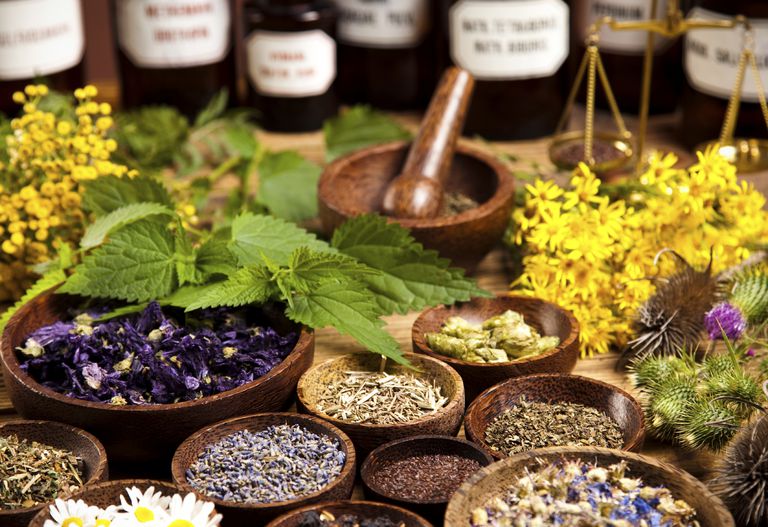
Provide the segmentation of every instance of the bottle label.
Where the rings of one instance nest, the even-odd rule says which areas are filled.
[[[430,19],[429,0],[335,0],[340,11],[337,35],[341,41],[363,47],[386,48],[396,48],[413,47],[423,40],[430,27]]]
[[[228,0],[119,0],[116,4],[117,29],[119,46],[136,66],[150,68],[174,68],[200,66],[215,63],[224,59],[230,47],[231,12]]]
[[[251,33],[246,40],[247,70],[252,84],[257,92],[264,95],[282,97],[303,97],[320,95],[328,91],[336,76],[336,46],[334,40],[322,30],[314,30],[298,32],[279,32],[256,30]]]
[[[588,0],[576,4],[576,11],[575,16],[577,31],[582,41],[587,38],[589,27],[598,20],[605,17],[610,17],[617,21],[635,21],[652,19],[651,12],[652,0]],[[600,50],[619,54],[640,55],[644,53],[646,47],[648,32],[640,30],[624,30],[616,31],[605,25],[601,28],[599,35],[599,44]],[[657,53],[666,49],[672,44],[672,40],[656,35],[654,41],[654,48]],[[659,0],[656,18],[660,18],[666,9],[667,0]]]
[[[73,67],[81,61],[85,47],[80,0],[9,0],[0,2],[0,80],[18,80],[53,74]]]
[[[684,69],[690,85],[699,91],[709,95],[725,99],[729,98],[735,86],[738,64],[744,39],[742,27],[730,29],[695,29],[687,33],[685,40]],[[750,19],[755,43],[754,52],[763,87],[768,87],[768,20]],[[757,88],[751,67],[747,63],[742,91],[742,100],[749,102],[759,102]],[[732,16],[724,15],[700,8],[693,8],[689,17],[711,20],[733,20]]]
[[[450,10],[450,48],[453,62],[469,71],[477,78],[484,80],[509,80],[546,77],[555,74],[566,60],[569,51],[568,6],[561,0],[518,0],[505,2],[482,0],[459,0]]]

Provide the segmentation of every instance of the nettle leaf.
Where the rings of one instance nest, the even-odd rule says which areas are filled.
[[[197,252],[195,264],[197,269],[207,275],[229,275],[233,273],[237,270],[237,260],[230,250],[228,245],[231,237],[231,232],[229,228],[218,231],[209,239],[201,245]]]
[[[159,203],[144,202],[142,203],[133,203],[114,210],[96,219],[86,230],[80,242],[81,249],[89,249],[100,245],[110,233],[117,229],[135,221],[153,216],[164,217],[173,216],[174,211],[164,205]]]
[[[229,99],[228,88],[223,88],[211,97],[211,98],[207,104],[197,115],[194,122],[194,127],[201,127],[222,116],[227,107]]]
[[[264,267],[247,267],[239,270],[224,281],[214,284],[201,294],[193,301],[186,306],[186,311],[205,308],[223,306],[236,307],[254,303],[261,304],[271,299],[279,291],[272,280],[272,274]]]
[[[363,275],[378,275],[378,271],[362,264],[353,258],[341,254],[317,252],[303,247],[296,250],[291,256],[289,266],[292,282],[295,288],[301,290],[307,290],[322,283],[331,281],[341,283],[359,281],[359,277]]]
[[[317,329],[329,326],[336,328],[340,333],[349,335],[372,352],[382,355],[402,364],[409,364],[395,339],[383,329],[384,322],[378,318],[378,309],[369,292],[363,288],[355,289],[348,283],[327,283],[307,292],[294,294],[292,301],[286,309],[287,318]]]
[[[317,216],[317,186],[322,169],[315,164],[305,159],[295,151],[274,152],[267,152],[262,159],[259,168],[259,189],[257,202],[268,208],[273,215],[291,221],[300,221]]]
[[[45,274],[34,283],[13,306],[9,307],[0,317],[0,334],[4,329],[8,322],[14,314],[26,304],[39,295],[52,288],[64,282],[67,278],[65,272],[59,269],[55,269]]]
[[[187,237],[185,232],[180,226],[175,235],[175,249],[176,269],[178,280],[180,285],[193,284],[202,284],[205,280],[205,273],[198,269],[196,265],[196,260],[197,252]]]
[[[83,262],[75,268],[75,272],[59,290],[63,292],[99,298],[111,298],[125,300],[131,302],[143,302],[168,296],[178,285],[176,270],[176,253],[173,233],[164,225],[147,220],[140,220],[111,234],[109,241],[84,257]]]
[[[129,204],[147,202],[158,203],[172,209],[174,204],[169,194],[160,181],[145,176],[127,177],[105,176],[84,183],[83,205],[86,210],[93,213],[97,216],[103,216]]]
[[[492,296],[487,292],[479,288],[474,280],[465,277],[463,270],[449,267],[450,261],[440,257],[436,251],[426,250],[412,238],[408,230],[377,215],[364,215],[351,219],[335,231],[331,245],[342,253],[352,257],[381,273],[377,275],[367,275],[359,277],[376,296],[377,304],[383,314],[404,313],[430,306],[469,300],[473,296]]]
[[[411,138],[411,133],[387,115],[368,106],[358,105],[348,109],[338,116],[325,121],[323,129],[326,147],[326,160],[331,161],[345,154],[370,145],[400,140],[406,140]]]
[[[293,224],[271,216],[248,213],[244,213],[234,219],[231,226],[232,237],[229,247],[242,266],[257,265],[263,265],[265,255],[275,264],[279,266],[287,265],[293,251],[303,246],[317,251],[331,251],[330,247],[324,242],[317,240],[315,236]]]

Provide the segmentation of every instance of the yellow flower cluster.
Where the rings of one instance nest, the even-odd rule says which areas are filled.
[[[111,162],[111,154],[118,148],[116,142],[107,135],[113,124],[110,104],[94,102],[97,90],[91,85],[75,91],[77,103],[74,116],[58,116],[51,112],[40,110],[40,104],[49,93],[45,85],[31,85],[13,95],[14,101],[23,105],[23,113],[11,121],[12,134],[5,137],[8,162],[0,164],[0,302],[18,298],[28,286],[33,276],[30,266],[50,259],[62,243],[76,242],[82,234],[84,217],[81,207],[81,182],[107,175],[133,175],[127,167]]]
[[[737,180],[735,168],[711,148],[698,155],[697,163],[687,169],[676,168],[677,158],[672,154],[653,156],[639,182],[640,186],[623,199],[611,200],[600,192],[602,183],[583,164],[575,171],[569,188],[562,188],[550,181],[539,180],[526,187],[526,205],[514,212],[513,242],[524,247],[523,272],[513,285],[519,292],[551,301],[572,311],[580,324],[582,357],[607,352],[610,348],[624,346],[630,337],[631,320],[637,309],[654,291],[649,277],[674,273],[674,260],[663,259],[654,267],[654,256],[664,248],[674,249],[693,265],[703,269],[709,262],[712,249],[713,269],[717,272],[740,262],[749,255],[748,245],[768,237],[768,214],[763,209],[765,198],[748,183]]]

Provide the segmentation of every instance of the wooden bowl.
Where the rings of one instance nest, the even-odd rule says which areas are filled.
[[[302,412],[314,415],[330,422],[345,432],[352,440],[359,456],[365,456],[377,447],[391,440],[425,434],[456,435],[460,429],[464,411],[464,388],[460,376],[446,364],[427,356],[412,354],[405,354],[414,366],[438,381],[449,401],[446,406],[437,411],[416,420],[400,424],[388,424],[384,425],[346,422],[326,415],[317,409],[316,402],[322,388],[330,382],[343,377],[345,371],[378,371],[380,361],[380,357],[371,353],[357,353],[331,359],[314,366],[299,379],[297,390],[297,408]],[[399,373],[413,371],[389,360],[386,371]]]
[[[88,505],[105,508],[111,505],[120,505],[120,496],[125,495],[125,489],[135,486],[143,492],[151,486],[155,487],[155,492],[162,492],[164,496],[170,496],[183,492],[170,482],[142,479],[126,479],[124,480],[115,480],[97,484],[86,488],[82,491],[75,494],[70,498],[77,500],[82,499]],[[38,513],[29,524],[29,527],[43,527],[46,520],[51,519],[48,507]]]
[[[414,513],[397,506],[369,501],[337,501],[316,504],[301,508],[285,514],[269,523],[266,527],[299,527],[305,513],[326,511],[337,517],[344,514],[353,514],[364,517],[376,517],[384,515],[389,517],[394,523],[403,522],[406,527],[433,527],[428,521]]]
[[[499,160],[476,149],[460,144],[457,149],[446,186],[446,192],[458,192],[472,198],[481,205],[457,215],[425,219],[396,219],[398,223],[410,229],[414,237],[426,247],[438,251],[441,256],[451,259],[454,264],[472,272],[483,258],[501,239],[507,227],[514,202],[514,178]],[[338,159],[325,168],[318,186],[319,212],[324,230],[329,234],[349,218],[365,213],[380,212],[387,184],[398,175],[404,163],[410,144],[403,142],[395,142],[365,148]]]
[[[480,446],[498,460],[508,457],[502,453],[492,450],[485,441],[485,431],[494,418],[517,403],[523,395],[528,402],[561,402],[574,403],[596,408],[616,421],[623,431],[624,443],[622,450],[637,451],[642,447],[645,436],[643,412],[638,402],[629,394],[617,387],[594,379],[574,375],[558,374],[541,374],[510,379],[483,392],[468,408],[464,425],[467,438]]]
[[[292,413],[266,413],[234,418],[217,423],[195,433],[180,445],[172,460],[172,472],[173,480],[185,493],[193,491],[199,498],[214,502],[217,509],[224,516],[227,527],[248,527],[254,525],[261,525],[290,510],[324,500],[347,499],[352,495],[356,470],[356,453],[351,441],[342,431],[330,424],[314,417]],[[187,480],[186,471],[196,460],[205,447],[241,430],[260,431],[272,425],[299,424],[310,431],[338,440],[346,456],[346,460],[340,474],[325,487],[317,492],[295,500],[262,504],[240,503],[213,498],[193,488]]]
[[[494,298],[475,298],[468,302],[458,303],[452,306],[440,306],[428,309],[422,312],[412,326],[412,343],[414,352],[425,354],[450,364],[461,376],[465,385],[468,403],[475,399],[482,391],[509,378],[538,373],[567,373],[573,370],[579,356],[579,325],[573,315],[568,311],[552,303],[539,299],[527,297],[502,295]],[[439,354],[431,350],[424,337],[425,333],[439,332],[446,320],[454,316],[459,316],[473,323],[481,323],[491,317],[501,314],[508,310],[513,310],[522,314],[526,323],[532,326],[544,336],[559,336],[561,342],[555,349],[533,357],[526,357],[510,362],[486,364],[469,362]]]
[[[287,358],[265,375],[254,381],[225,392],[191,401],[177,403],[140,406],[134,405],[118,406],[72,398],[41,385],[21,370],[15,349],[23,344],[28,335],[40,327],[62,320],[76,300],[71,296],[46,293],[39,296],[20,309],[7,324],[0,342],[0,355],[6,387],[16,411],[26,418],[57,420],[85,429],[99,438],[106,448],[111,462],[131,463],[130,473],[150,465],[166,466],[177,446],[192,433],[207,425],[225,418],[257,412],[282,410],[289,404],[298,379],[312,364],[314,353],[314,332],[303,326],[296,346]],[[298,328],[287,321],[281,312],[265,312],[266,317],[280,332]]]
[[[366,498],[394,504],[416,512],[435,524],[442,521],[449,498],[426,500],[413,500],[386,491],[376,482],[376,475],[382,470],[393,463],[403,459],[416,456],[441,454],[452,455],[477,461],[482,468],[490,464],[495,460],[483,450],[467,440],[449,436],[423,435],[389,442],[375,449],[366,459],[361,468],[361,478]]]
[[[84,461],[83,486],[91,485],[108,479],[108,471],[107,456],[103,446],[94,436],[80,429],[56,422],[39,420],[35,421],[16,420],[0,423],[0,437],[15,435],[23,439],[70,451]],[[53,501],[28,508],[10,510],[0,509],[0,524],[4,527],[26,527],[36,514],[50,505]]]
[[[566,448],[555,447],[535,450],[513,456],[484,468],[467,480],[453,496],[447,508],[444,527],[468,527],[471,511],[485,504],[488,499],[505,491],[511,483],[527,469],[536,469],[539,465],[538,460],[548,463],[564,459],[571,459],[597,463],[603,466],[614,464],[623,460],[627,462],[630,472],[630,477],[639,477],[648,485],[663,485],[669,489],[675,497],[687,501],[697,512],[697,518],[702,527],[735,527],[733,519],[721,500],[712,494],[705,485],[686,472],[651,457],[618,450],[588,447],[574,447]]]

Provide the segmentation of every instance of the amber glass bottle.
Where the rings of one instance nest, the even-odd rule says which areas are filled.
[[[616,31],[604,26],[600,32],[599,48],[602,60],[621,112],[639,113],[643,70],[643,60],[648,34],[643,31]],[[585,52],[584,43],[588,35],[588,29],[595,21],[604,17],[611,17],[618,21],[631,21],[651,19],[652,0],[573,0],[572,35],[572,61],[576,67]],[[683,86],[682,55],[681,39],[673,40],[655,36],[654,57],[650,104],[650,113],[669,113],[677,108]],[[599,107],[608,108],[603,90],[597,89],[597,100]],[[661,18],[666,10],[667,0],[658,0],[657,18]]]
[[[701,29],[690,32],[685,39],[684,62],[687,86],[683,102],[683,116],[680,138],[687,146],[692,147],[702,142],[718,138],[724,118],[728,101],[736,80],[737,65],[743,42],[743,29]],[[768,2],[764,0],[698,0],[689,15],[698,18],[716,19],[731,18],[738,13],[748,16],[753,27],[757,62],[761,75],[763,86],[768,86]],[[735,137],[768,137],[768,131],[759,106],[755,81],[749,68],[743,85],[742,100]]]
[[[465,127],[465,134],[482,136],[487,139],[502,140],[524,139],[544,136],[553,132],[563,108],[568,88],[568,69],[566,64],[569,48],[569,7],[563,0],[457,0],[443,14],[443,30],[448,39],[445,49],[449,53],[451,62],[470,71],[477,80]]]
[[[27,83],[41,81],[58,90],[69,91],[83,85],[83,60],[85,44],[80,0],[0,0],[0,112],[15,113],[19,106],[12,102],[12,93],[23,89]]]
[[[325,119],[334,115],[338,109],[338,101],[335,89],[336,73],[336,45],[334,39],[337,16],[335,6],[328,0],[245,0],[245,50],[250,102],[260,114],[260,125],[269,130],[287,132],[318,130]]]
[[[113,8],[117,38],[122,101],[124,107],[152,104],[164,104],[173,105],[189,116],[195,115],[217,92],[226,87],[234,99],[235,87],[235,56],[232,33],[232,0],[114,0]]]
[[[369,103],[377,107],[396,110],[420,108],[426,104],[435,85],[436,71],[434,67],[435,47],[434,21],[436,0],[335,0],[339,10],[339,20],[337,33],[339,49],[339,94],[343,101],[349,103]]]

